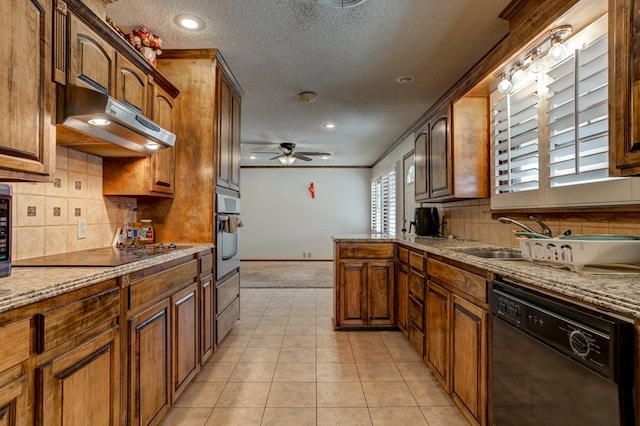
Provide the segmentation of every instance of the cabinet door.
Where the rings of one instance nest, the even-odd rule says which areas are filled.
[[[43,425],[99,425],[112,426],[120,423],[120,358],[119,329],[114,329],[109,332],[77,348],[72,351],[36,368],[39,399],[38,411]]]
[[[432,370],[447,392],[450,390],[449,382],[450,378],[449,369],[450,338],[449,334],[450,312],[450,304],[451,296],[450,292],[435,284],[429,281],[427,286],[426,307],[427,316],[426,319],[426,345],[427,361]]]
[[[170,339],[169,335],[170,327],[170,306],[168,298],[135,316],[129,320],[129,372],[130,376],[128,416],[129,414],[129,424],[138,424],[145,425],[158,422],[168,411],[170,404]]]
[[[35,181],[47,181],[55,168],[55,139],[52,135],[52,103],[50,95],[53,88],[51,82],[50,48],[51,32],[51,0],[13,0],[1,2],[0,12],[9,22],[0,29],[2,40],[0,47],[0,92],[3,97],[0,107],[0,179]]]
[[[173,396],[174,403],[198,372],[199,365],[198,340],[198,314],[197,291],[197,284],[194,284],[171,296],[173,329],[172,337],[173,353],[173,382],[172,386]]]
[[[396,297],[397,302],[396,321],[398,326],[406,337],[407,335],[407,321],[408,313],[407,309],[408,299],[408,266],[403,264],[398,264],[396,290],[397,288]]]
[[[395,303],[394,260],[387,261],[373,261],[367,262],[367,278],[366,282],[367,290],[367,324],[374,325],[395,325]]]
[[[481,424],[486,424],[486,399],[488,385],[486,368],[487,362],[487,312],[453,294],[452,323],[452,349],[451,390],[454,401],[459,405],[465,415],[470,416]]]
[[[115,50],[105,41],[92,30],[71,13],[69,13],[69,46],[70,50],[69,67],[67,78],[67,84],[87,87],[106,94],[114,96],[115,56]]]
[[[336,326],[353,326],[364,325],[366,322],[366,302],[365,298],[366,282],[366,263],[362,261],[340,261],[338,264],[338,293],[336,296],[337,311]]]
[[[241,125],[241,97],[237,95],[234,90],[232,97],[232,130],[231,153],[230,175],[231,179],[230,184],[231,189],[239,191],[240,189],[240,173],[241,151],[241,131],[240,133]]]
[[[143,115],[147,115],[147,91],[148,87],[146,74],[134,65],[128,60],[121,55],[117,55],[117,72],[115,98],[124,103],[140,111]]]
[[[429,135],[427,143],[428,186],[430,193],[430,198],[442,197],[453,194],[453,184],[452,179],[453,173],[451,157],[452,153],[451,146],[451,136],[450,109],[447,107],[429,123]]]
[[[616,96],[610,96],[610,136],[609,140],[610,166],[611,175],[619,175],[628,176],[640,174],[640,51],[637,47],[640,43],[640,8],[637,0],[611,0],[609,10],[609,29],[613,33],[609,34],[610,46],[612,39],[614,44],[609,52],[609,93]]]
[[[415,175],[414,192],[416,201],[425,200],[429,198],[429,192],[427,175],[427,144],[428,132],[420,132],[415,139],[414,153]]]
[[[28,411],[28,376],[24,375],[6,384],[0,384],[0,425],[5,426],[18,426],[27,425]]]
[[[231,179],[230,174],[232,151],[232,88],[221,70],[218,70],[217,99],[216,105],[217,117],[216,141],[218,157],[217,160],[217,185],[229,188]]]
[[[150,185],[149,192],[154,193],[174,194],[175,166],[175,148],[164,148],[156,151],[151,157],[150,163],[149,180]],[[169,131],[174,131],[174,104],[173,100],[163,89],[156,85],[153,86],[152,120],[162,127]]]
[[[209,274],[200,280],[200,287],[201,297],[200,304],[201,308],[200,321],[201,338],[200,347],[201,364],[204,364],[214,352],[214,347],[215,337],[214,333],[215,329],[214,323],[215,317],[215,303],[214,294],[213,275]]]

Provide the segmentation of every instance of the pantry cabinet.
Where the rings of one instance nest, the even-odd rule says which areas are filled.
[[[416,201],[424,201],[435,200],[440,201],[473,198],[485,198],[489,196],[489,137],[488,98],[465,96],[431,115],[425,128],[419,132],[415,140],[416,166],[416,182],[415,191]]]
[[[55,168],[55,132],[51,122],[54,111],[54,102],[51,96],[54,87],[50,79],[51,65],[51,35],[52,3],[48,0],[14,0],[3,2],[2,13],[11,24],[3,25],[0,31],[3,46],[0,50],[0,91],[4,99],[0,103],[0,181],[32,181],[43,182],[52,181]]]
[[[455,265],[451,265],[439,260],[429,258],[427,264],[428,277],[426,310],[427,314],[426,330],[427,350],[427,363],[443,387],[450,395],[467,419],[473,424],[486,425],[487,421],[488,382],[487,375],[488,353],[488,287],[486,277],[480,275],[480,271],[470,271]]]
[[[395,249],[393,244],[336,244],[334,287],[335,306],[334,319],[334,329],[342,329],[351,327],[360,328],[386,328],[395,327]]]
[[[609,108],[609,144],[610,162],[609,166],[610,174],[614,176],[627,176],[640,175],[640,103],[640,52],[637,47],[640,43],[640,5],[638,0],[609,0],[609,98],[611,102]]]

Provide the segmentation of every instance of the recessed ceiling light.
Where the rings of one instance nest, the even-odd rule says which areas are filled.
[[[95,118],[93,119],[88,120],[88,121],[89,124],[97,126],[105,126],[110,124],[110,121],[103,118]]]
[[[317,98],[317,94],[315,92],[309,91],[305,91],[298,94],[300,100],[306,103],[310,103],[315,102]]]
[[[408,84],[414,82],[415,78],[414,76],[410,75],[403,75],[396,78],[395,81],[400,84]]]
[[[200,18],[196,16],[192,15],[183,14],[176,16],[175,21],[180,27],[188,30],[197,31],[204,29],[205,25],[204,21]]]
[[[331,123],[328,123],[324,125],[326,126],[324,127],[329,128],[335,128],[335,124]]]
[[[367,0],[317,0],[318,3],[330,6],[336,8],[347,8],[356,6],[362,4],[362,3]]]

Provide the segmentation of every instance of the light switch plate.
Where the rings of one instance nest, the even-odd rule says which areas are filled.
[[[87,236],[87,224],[86,219],[79,219],[77,222],[77,238],[80,239],[85,239]]]

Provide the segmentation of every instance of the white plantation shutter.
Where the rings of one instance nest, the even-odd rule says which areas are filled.
[[[537,83],[535,79],[522,86],[512,93],[502,94],[496,91],[492,96],[493,102],[493,133],[494,155],[495,193],[517,192],[538,189],[539,185],[538,107]]]
[[[555,187],[601,181],[608,178],[608,38],[606,33],[549,70],[548,96],[549,106],[548,112],[549,130],[549,173],[551,187]]]
[[[371,232],[395,234],[396,212],[396,174],[395,167],[371,181]]]

